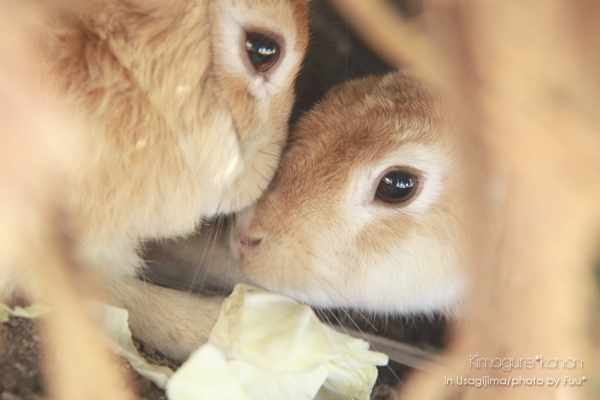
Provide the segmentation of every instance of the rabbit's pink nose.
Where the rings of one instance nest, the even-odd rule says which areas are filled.
[[[258,246],[262,241],[262,238],[254,238],[247,235],[242,234],[238,234],[238,237],[240,242],[242,246],[250,247],[250,248]]]

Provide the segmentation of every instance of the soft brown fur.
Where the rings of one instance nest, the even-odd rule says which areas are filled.
[[[319,306],[345,306],[384,312],[422,312],[454,310],[466,287],[466,278],[461,265],[461,244],[464,239],[462,201],[466,193],[465,182],[469,177],[450,118],[450,111],[414,76],[407,73],[396,73],[381,77],[373,77],[344,83],[330,91],[323,101],[301,119],[292,134],[274,181],[257,205],[239,215],[232,239],[234,251],[245,273],[257,283]],[[408,167],[423,173],[420,193],[407,205],[393,206],[375,199],[375,191],[383,170],[395,166]]]
[[[137,279],[141,264],[138,248],[141,241],[190,234],[204,217],[245,208],[263,192],[272,176],[287,134],[287,121],[293,101],[293,82],[307,44],[307,8],[304,0],[224,1],[108,1],[75,6],[52,14],[45,25],[36,32],[39,51],[38,71],[42,87],[61,105],[67,124],[59,140],[64,147],[60,167],[55,169],[61,183],[53,191],[64,215],[61,232],[73,240],[73,260],[95,271],[106,295],[119,305],[129,309],[133,333],[172,358],[183,358],[206,337],[219,308],[217,301],[196,298],[191,295],[149,285]],[[245,31],[258,31],[278,39],[283,51],[277,64],[264,75],[255,74],[244,52]],[[38,294],[16,262],[10,262],[0,273],[2,297],[7,298],[24,287],[35,298]]]

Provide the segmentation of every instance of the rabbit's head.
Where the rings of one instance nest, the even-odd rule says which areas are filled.
[[[68,198],[80,212],[84,232],[92,227],[111,241],[119,231],[130,238],[166,237],[190,232],[201,217],[240,210],[255,201],[266,188],[273,175],[287,136],[287,125],[294,97],[294,80],[302,60],[308,40],[307,16],[308,8],[305,0],[231,0],[119,1],[109,0],[90,4],[54,20],[47,41],[44,64],[49,66],[49,81],[56,84],[60,96],[67,99],[77,118],[84,119],[78,160],[73,162],[73,185]]]
[[[225,175],[218,184],[223,194],[218,203],[214,202],[212,207],[224,213],[238,210],[254,202],[265,189],[272,178],[287,137],[287,124],[294,98],[294,81],[305,52],[308,34],[307,5],[305,0],[265,1],[228,1],[213,1],[209,7],[211,61],[208,74],[214,81],[210,96],[202,93],[203,102],[214,114],[213,120],[216,128],[227,129],[228,141],[232,143],[231,148],[217,147],[228,164],[210,165],[217,168],[214,177]],[[207,118],[211,115],[203,113]]]
[[[460,243],[462,239],[461,206],[464,167],[459,160],[456,138],[443,103],[433,98],[417,80],[408,74],[394,73],[383,77],[373,77],[345,83],[331,90],[321,103],[303,117],[293,131],[274,181],[258,203],[237,216],[231,239],[233,250],[244,272],[255,282],[271,290],[282,292],[311,304],[325,307],[346,306],[375,311],[398,313],[450,311],[465,287],[465,278],[460,266]]]

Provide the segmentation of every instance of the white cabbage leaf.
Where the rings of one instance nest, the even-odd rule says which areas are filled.
[[[201,399],[266,400],[292,399],[296,400],[368,399],[377,375],[376,365],[386,365],[389,359],[385,354],[370,351],[368,343],[341,333],[322,323],[308,306],[302,305],[286,297],[243,284],[238,284],[231,295],[223,303],[219,317],[210,335],[208,343],[196,351],[173,376],[167,385],[167,397],[171,400]]]
[[[17,306],[13,309],[6,305],[0,302],[0,322],[7,322],[10,316],[32,319],[40,317],[50,312],[51,308],[47,305],[42,303],[35,303],[27,307],[21,307]]]

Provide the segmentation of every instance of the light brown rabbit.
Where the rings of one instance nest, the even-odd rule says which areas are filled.
[[[445,103],[430,94],[425,86],[409,73],[392,73],[382,77],[372,77],[348,82],[333,88],[318,105],[301,118],[290,135],[290,140],[272,184],[256,205],[239,214],[231,236],[232,249],[245,274],[259,285],[320,307],[351,307],[370,311],[391,313],[442,312],[454,313],[467,284],[466,272],[462,265],[465,234],[463,200],[469,175]]]
[[[63,232],[73,243],[73,260],[97,273],[107,297],[129,310],[133,334],[170,357],[182,359],[206,337],[220,305],[215,302],[145,283],[137,278],[142,264],[139,254],[141,241],[190,234],[205,217],[240,210],[255,201],[270,182],[286,139],[287,123],[293,101],[293,83],[307,45],[307,5],[305,0],[225,0],[125,1],[109,0],[72,5],[53,14],[37,34],[39,49],[39,76],[45,90],[60,101],[73,132],[56,140],[69,140],[63,168],[56,171],[63,183],[54,190],[64,214]],[[7,299],[25,286],[16,260],[0,269],[0,297]],[[36,296],[34,287],[25,288],[31,298]]]

